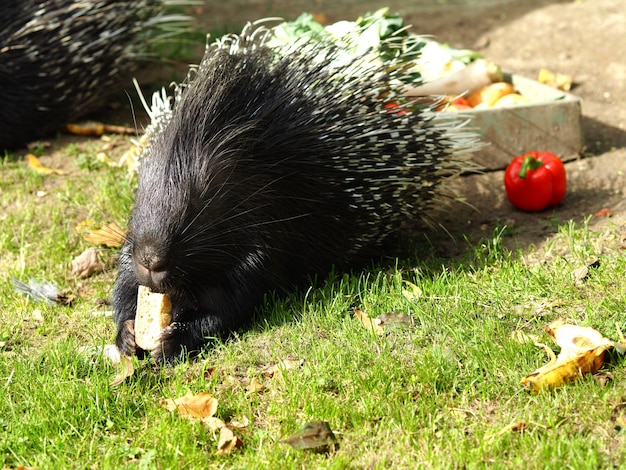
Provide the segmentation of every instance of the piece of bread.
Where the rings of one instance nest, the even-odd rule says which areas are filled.
[[[148,287],[143,286],[139,286],[138,293],[137,309],[135,321],[135,343],[141,348],[148,351],[155,349],[160,345],[160,338],[162,330],[171,323],[171,303],[169,295],[152,292]]]

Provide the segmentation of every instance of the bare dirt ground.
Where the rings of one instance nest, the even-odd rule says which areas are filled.
[[[624,186],[626,175],[626,37],[626,4],[617,0],[595,0],[590,1],[554,4],[540,7],[507,21],[498,22],[498,13],[487,24],[492,25],[487,29],[482,29],[484,24],[464,21],[440,34],[444,38],[448,30],[453,42],[459,41],[464,47],[473,47],[507,69],[531,78],[537,77],[539,69],[543,67],[573,76],[575,85],[572,92],[582,99],[584,132],[587,147],[584,158],[566,164],[568,176],[568,193],[562,204],[554,210],[539,214],[527,214],[513,209],[507,201],[502,190],[502,171],[463,179],[461,192],[478,211],[473,212],[461,207],[455,208],[446,223],[458,222],[474,235],[487,230],[488,235],[496,224],[515,226],[515,243],[522,248],[532,244],[538,246],[542,244],[551,230],[551,218],[563,222],[570,220],[581,222],[604,207],[612,210],[614,222],[624,218]],[[607,222],[605,217],[593,217],[589,225],[598,227]],[[506,8],[499,15],[506,19]],[[461,29],[470,30],[463,33],[454,33]]]
[[[495,227],[505,224],[514,228],[514,236],[506,241],[512,247],[541,246],[554,231],[557,224],[573,220],[580,223],[603,208],[611,208],[613,221],[618,222],[626,213],[623,189],[626,177],[626,4],[621,0],[587,0],[559,2],[544,0],[501,0],[460,2],[370,1],[277,1],[233,0],[226,5],[214,6],[216,2],[207,2],[197,22],[210,28],[222,25],[235,25],[266,16],[279,15],[291,20],[304,10],[323,14],[329,22],[353,18],[386,5],[400,13],[415,33],[433,35],[440,41],[449,43],[454,47],[475,49],[507,70],[535,80],[541,68],[572,75],[574,80],[573,93],[583,100],[583,126],[587,149],[582,157],[566,165],[568,176],[568,193],[562,204],[553,210],[535,214],[524,213],[514,209],[506,199],[503,188],[503,172],[499,171],[465,177],[460,180],[459,192],[473,209],[464,204],[454,204],[440,222],[452,233],[475,240],[492,234]],[[598,227],[607,222],[607,217],[593,216],[589,225]],[[534,150],[541,150],[540,141]],[[455,252],[454,243],[448,249]]]

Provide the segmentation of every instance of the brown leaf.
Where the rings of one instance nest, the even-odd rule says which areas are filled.
[[[54,301],[63,305],[71,305],[75,299],[75,295],[71,294],[67,295],[63,293],[59,293],[55,298]],[[68,290],[64,290],[65,293]]]
[[[124,134],[133,135],[138,133],[137,129],[129,127],[105,124],[101,122],[93,121],[87,121],[89,122],[73,123],[69,123],[65,125],[65,130],[71,134],[85,136],[101,136],[106,133]]]
[[[43,165],[37,157],[33,154],[27,154],[25,158],[29,167],[37,173],[46,175],[53,174],[62,175],[65,173],[61,170],[49,168]]]
[[[285,443],[296,449],[318,449],[333,446],[338,442],[328,422],[322,421],[306,423],[300,430],[280,442]]]
[[[291,358],[290,357],[285,359],[279,363],[268,367],[263,371],[263,375],[271,378],[276,375],[280,375],[284,371],[300,368],[304,365],[305,359]]]
[[[95,245],[113,248],[121,247],[125,240],[125,231],[114,222],[98,227],[95,221],[89,219],[82,222],[77,226],[77,230],[83,233],[83,238],[89,243]]]
[[[195,395],[190,391],[182,397],[175,399],[167,399],[160,401],[161,405],[165,407],[170,411],[178,410],[180,416],[192,419],[205,419],[214,416],[218,407],[218,401],[213,397],[211,393],[203,392]]]
[[[265,390],[266,386],[257,380],[256,377],[253,377],[250,382],[246,387],[246,394],[248,395],[261,392],[261,391]]]
[[[233,431],[227,427],[222,427],[220,431],[216,454],[219,455],[224,455],[229,454],[235,449],[242,447],[243,441],[239,437],[235,435]]]
[[[95,273],[103,270],[104,266],[100,261],[98,255],[98,250],[92,247],[84,251],[70,262],[70,274],[72,277],[85,278],[90,276]]]
[[[572,277],[574,281],[578,284],[585,280],[588,277],[589,273],[589,268],[586,266],[582,266],[578,268],[577,268],[573,271],[572,272]]]
[[[613,381],[614,377],[612,376],[614,375],[609,372],[610,371],[600,370],[593,375],[593,379],[602,387],[606,387],[609,382]]]
[[[600,261],[596,258],[585,265],[580,267],[576,269],[572,272],[572,277],[578,286],[579,285],[588,278],[589,274],[591,268],[598,268],[600,265]]]
[[[126,379],[134,374],[134,368],[131,357],[126,356],[122,355],[120,358],[121,369],[120,371],[111,382],[109,386],[115,387],[123,383]]]

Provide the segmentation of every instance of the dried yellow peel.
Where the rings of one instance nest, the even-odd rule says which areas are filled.
[[[135,343],[141,348],[148,351],[157,348],[160,344],[161,331],[171,323],[171,303],[169,295],[152,292],[148,287],[143,286],[139,286],[138,293],[137,309],[135,321]]]
[[[548,325],[547,330],[561,348],[558,358],[552,350],[545,345],[539,343],[535,343],[544,349],[550,358],[550,362],[524,377],[521,381],[521,385],[531,392],[537,393],[543,388],[560,386],[588,373],[594,374],[602,366],[606,350],[614,348],[616,343],[606,338],[599,332],[592,328],[568,324],[559,319]]]

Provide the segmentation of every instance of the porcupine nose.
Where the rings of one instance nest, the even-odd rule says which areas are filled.
[[[133,254],[133,258],[135,270],[139,284],[149,287],[154,290],[159,290],[163,288],[163,283],[168,274],[166,257],[159,253],[159,250],[152,246],[146,246],[135,250]]]

